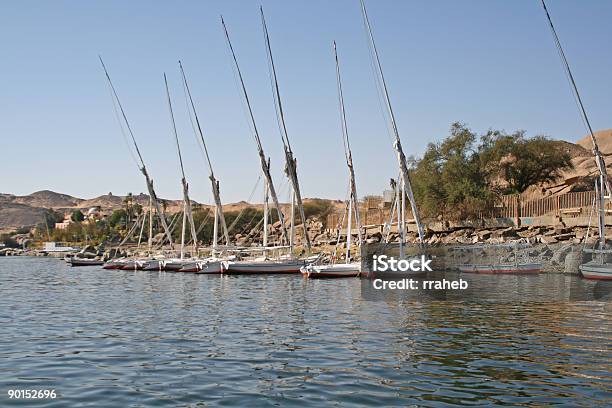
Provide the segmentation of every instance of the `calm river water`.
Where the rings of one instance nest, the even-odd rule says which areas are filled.
[[[341,405],[346,406],[450,406],[454,405],[603,406],[612,404],[612,339],[609,288],[574,277],[556,275],[492,277],[462,276],[479,289],[464,298],[413,300],[401,297],[373,300],[363,295],[360,279],[307,281],[297,276],[210,276],[193,274],[105,271],[97,267],[70,268],[63,261],[45,258],[0,258],[0,406],[204,406],[208,405],[261,406]],[[8,400],[9,389],[54,389],[58,397],[53,400]],[[519,287],[523,293],[517,299],[497,298],[499,294],[515,293]],[[497,283],[487,290],[486,279],[495,278]]]

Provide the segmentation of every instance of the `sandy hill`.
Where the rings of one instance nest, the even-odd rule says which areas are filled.
[[[612,129],[604,130],[598,131],[594,133],[596,139],[600,150],[604,155],[612,155]],[[588,135],[578,141],[576,144],[586,149],[590,152],[592,149],[592,143],[590,135]]]
[[[83,208],[100,207],[103,209],[109,209],[121,207],[123,204],[124,197],[120,196],[112,195],[110,192],[109,194],[100,196],[95,198],[84,200],[79,203],[78,207]]]
[[[524,193],[523,197],[529,199],[534,199],[539,197],[565,193],[575,191],[593,190],[593,178],[598,172],[592,152],[592,142],[590,136],[585,136],[575,144],[563,141],[556,141],[557,145],[568,152],[572,158],[573,169],[564,171],[561,176],[556,182],[537,186],[533,186]],[[612,129],[595,132],[597,142],[606,162],[606,166],[610,174],[612,174]]]
[[[0,231],[12,231],[24,226],[30,226],[38,224],[44,220],[45,209],[17,203],[0,202]]]
[[[57,193],[49,190],[43,190],[24,196],[13,196],[13,203],[23,204],[34,207],[47,208],[60,208],[73,207],[79,204],[83,200],[79,198],[76,198],[66,194]]]

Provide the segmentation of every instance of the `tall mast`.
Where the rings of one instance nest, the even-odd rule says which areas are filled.
[[[595,184],[595,192],[597,197],[598,207],[598,223],[599,245],[600,249],[605,249],[605,201],[604,196],[603,175],[600,175],[599,180],[596,179]],[[598,180],[599,182],[599,188],[598,185]]]
[[[197,235],[193,219],[191,203],[188,191],[188,184],[186,179],[178,135],[175,122],[166,74],[164,72],[164,80],[169,110],[174,138],[176,142],[177,151],[182,175],[181,181],[183,189],[183,219],[181,237],[181,251],[180,255],[182,260],[184,257],[184,250],[186,227],[186,221],[189,221],[190,230],[194,245],[194,253],[197,252]]]
[[[272,54],[270,41],[262,6],[260,7],[261,19],[264,32],[264,37],[267,50],[267,54],[271,79],[271,83],[274,97],[277,119],[279,126],[285,154],[285,172],[292,184],[294,194],[304,231],[304,236],[308,251],[311,251],[311,244],[307,229],[306,219],[303,204],[297,173],[297,161],[293,155],[288,136],[286,126],[279,88],[275,67]]]
[[[368,35],[371,50],[374,61],[377,68],[377,78],[380,82],[395,138],[394,147],[396,151],[400,171],[410,203],[414,219],[417,226],[420,244],[424,242],[424,231],[421,222],[417,206],[411,186],[406,158],[401,145],[401,142],[394,115],[388,92],[378,53],[369,21],[366,10],[364,0],[361,0],[361,9],[364,22]]]
[[[290,221],[290,240],[289,245],[290,249],[290,253],[293,254],[296,240],[295,221],[296,223],[295,217],[295,213],[296,195],[294,191],[291,191],[290,198],[291,202],[290,207],[291,214]]]
[[[153,182],[148,173],[143,159],[139,149],[134,135],[124,110],[111,80],[109,74],[101,57],[99,57],[115,102],[116,102],[120,110],[122,117],[127,128],[136,151],[139,158],[138,166],[145,178],[149,195],[152,199],[153,204],[160,219],[165,233],[171,247],[173,246],[172,236],[163,210],[154,189]]]
[[[269,193],[272,198],[274,205],[276,209],[285,241],[289,243],[289,238],[283,215],[274,186],[270,171],[270,166],[266,158],[261,142],[252,110],[242,75],[238,63],[236,56],[231,43],[227,28],[222,17],[221,20],[225,35],[233,60],[242,89],[244,98],[248,109],[253,130],[253,134],[257,147],[263,174],[267,182]]]
[[[219,182],[215,177],[212,166],[207,147],[197,113],[183,67],[181,62],[179,60],[179,64],[182,76],[185,91],[186,91],[195,120],[200,141],[203,148],[209,169],[209,178],[211,182],[212,192],[215,203],[215,224],[216,226],[220,220],[224,235],[225,244],[229,246],[229,234],[222,208],[222,204],[220,194]],[[217,241],[217,231],[215,228],[213,240],[213,247],[216,247]]]
[[[268,245],[268,232],[269,228],[268,224],[269,212],[269,191],[268,184],[267,180],[264,180],[264,194],[263,213],[264,211],[263,218],[263,240],[262,245],[264,249],[263,254],[265,257],[267,253],[266,249]]]
[[[605,187],[609,195],[612,195],[612,187],[608,176],[605,162],[601,153],[587,114],[580,95],[575,81],[569,64],[553,23],[544,0],[541,0],[542,5],[548,21],[557,49],[575,98],[578,107],[580,112],[581,118],[591,138],[593,149],[592,151],[599,171],[603,179],[603,183],[602,190]]]
[[[341,126],[346,160],[349,171],[350,194],[349,201],[349,222],[347,230],[347,263],[350,262],[350,256],[351,214],[351,210],[354,211],[358,232],[358,243],[360,247],[362,243],[361,224],[358,203],[358,198],[356,188],[355,176],[350,145],[343,94],[339,60],[336,47],[336,43],[334,40],[333,45],[336,67],[336,73],[338,93],[339,104],[341,120]]]
[[[149,211],[148,217],[149,215],[148,226],[149,230],[148,231],[148,250],[150,254],[152,250],[153,220],[153,211],[152,198],[153,197],[149,196],[149,202],[148,213]]]

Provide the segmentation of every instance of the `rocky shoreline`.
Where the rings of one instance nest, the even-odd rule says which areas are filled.
[[[437,253],[446,259],[441,267],[448,268],[453,246],[461,245],[482,244],[524,243],[529,244],[528,253],[529,258],[542,263],[544,272],[553,273],[579,274],[578,265],[588,260],[582,250],[586,247],[592,247],[597,240],[597,230],[581,227],[569,227],[559,225],[550,227],[538,226],[487,228],[475,228],[467,227],[440,229],[426,228],[426,248],[437,248]],[[331,231],[324,232],[320,223],[313,222],[308,226],[315,252],[327,252],[335,246],[337,238]],[[132,256],[138,254],[133,248],[118,252],[89,246],[83,252],[87,258],[97,256],[107,259],[122,256]],[[0,251],[0,256],[48,256],[63,257],[64,253],[55,254],[33,249],[17,249],[5,248]],[[251,246],[259,237],[259,232],[234,237],[240,245]],[[376,232],[365,235],[366,244],[377,244],[382,242],[382,233]],[[391,244],[399,241],[398,232],[391,232],[389,236]],[[417,243],[417,234],[409,231],[408,243]],[[499,256],[500,261],[510,260],[511,256],[500,251]],[[346,236],[340,236],[340,245],[342,249],[346,248]],[[300,245],[303,237],[298,233],[297,244]],[[280,229],[279,225],[271,228],[273,232]],[[354,231],[353,246],[357,239],[356,231]],[[358,248],[354,246],[354,255],[359,253]]]

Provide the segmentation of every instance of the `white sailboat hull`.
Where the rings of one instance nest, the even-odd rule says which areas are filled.
[[[318,278],[333,278],[356,277],[360,276],[361,268],[360,263],[345,263],[343,264],[319,265],[308,265],[301,268],[301,272],[305,277],[317,279]]]

